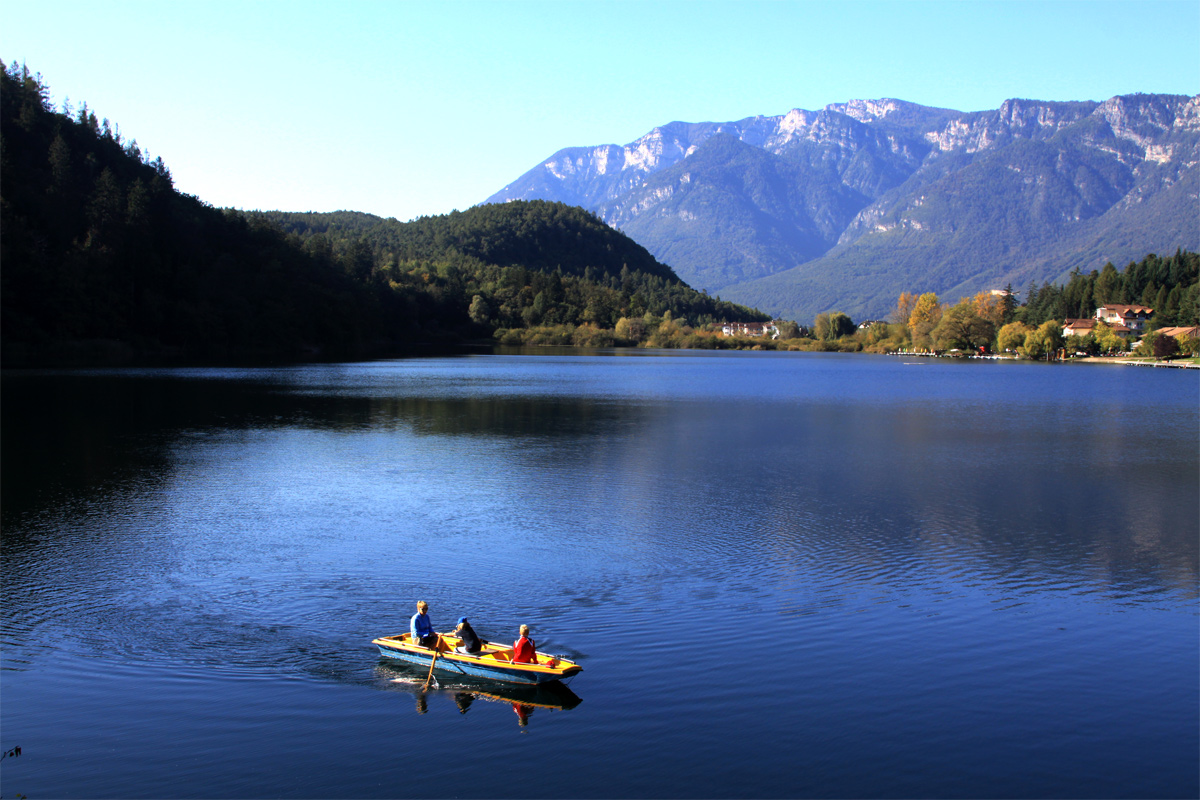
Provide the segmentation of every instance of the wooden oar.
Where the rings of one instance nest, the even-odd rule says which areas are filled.
[[[430,681],[433,677],[434,668],[436,664],[437,659],[440,652],[441,638],[439,633],[434,649],[434,655],[431,664],[429,674],[422,690],[423,691],[427,690]]]

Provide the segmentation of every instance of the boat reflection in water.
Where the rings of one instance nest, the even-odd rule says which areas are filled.
[[[401,691],[414,694],[417,714],[427,714],[430,697],[450,695],[460,714],[466,714],[477,700],[510,704],[517,717],[519,727],[528,726],[530,717],[539,709],[554,711],[573,709],[583,701],[562,682],[553,682],[534,685],[511,685],[473,679],[467,676],[457,677],[451,682],[426,684],[428,672],[388,662],[382,662],[375,668],[380,687],[390,691]]]

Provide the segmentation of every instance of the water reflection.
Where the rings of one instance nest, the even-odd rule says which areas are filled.
[[[462,714],[466,714],[475,698],[475,695],[468,692],[455,692],[454,699],[456,704]]]
[[[433,688],[425,688],[425,671],[410,668],[406,665],[381,661],[375,668],[375,685],[384,691],[402,692],[414,695],[415,712],[422,715],[430,712],[430,700],[450,698],[459,714],[466,715],[477,701],[511,705],[519,727],[526,728],[537,711],[552,712],[573,709],[583,701],[564,683],[555,682],[533,686],[506,685],[493,682],[477,681],[464,677],[456,677],[453,682],[435,683]]]
[[[445,388],[395,377],[393,383],[373,385],[370,392],[355,391],[319,380],[303,371],[201,378],[185,372],[132,372],[4,375],[0,425],[4,433],[2,483],[4,520],[60,505],[65,498],[92,495],[111,489],[140,491],[165,479],[178,467],[178,455],[218,441],[288,430],[388,433],[544,443],[602,436],[609,430],[636,425],[646,410],[578,397],[544,396],[464,396],[440,394]]]

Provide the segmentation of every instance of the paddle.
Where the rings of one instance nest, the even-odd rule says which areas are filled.
[[[434,655],[431,664],[430,671],[422,690],[423,691],[427,690],[430,680],[433,679],[433,674],[437,659],[440,652],[441,636],[439,633],[436,644],[435,642]]]

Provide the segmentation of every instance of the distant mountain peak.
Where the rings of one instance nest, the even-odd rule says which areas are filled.
[[[964,292],[1012,281],[1057,280],[1073,267],[1089,269],[1108,260],[1134,260],[1151,251],[1200,248],[1195,212],[1200,165],[1200,96],[1133,94],[1096,101],[1050,101],[1010,98],[993,110],[966,112],[930,107],[892,98],[849,101],[726,122],[673,122],[654,128],[631,143],[563,149],[485,201],[540,198],[582,205],[626,232],[693,285],[781,314],[834,309],[884,316],[900,272],[911,272],[906,289]],[[839,275],[846,268],[864,276],[858,284]],[[708,146],[723,135],[741,146]]]
[[[884,98],[877,100],[851,100],[845,103],[837,104],[828,104],[824,109],[839,113],[861,122],[866,123],[885,118],[889,115],[901,110],[903,106],[913,107],[915,105],[889,98]]]

